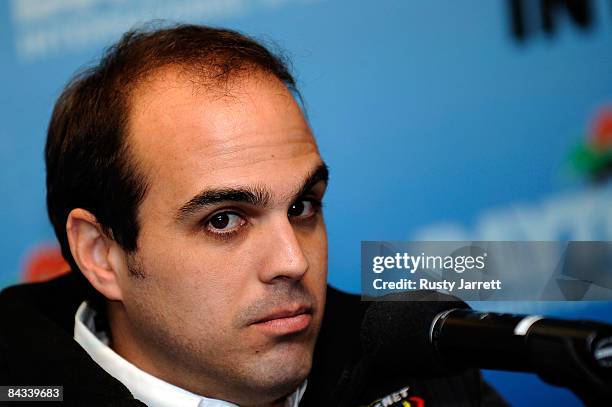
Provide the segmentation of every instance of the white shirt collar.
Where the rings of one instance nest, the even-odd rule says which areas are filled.
[[[195,394],[157,378],[132,364],[112,350],[108,345],[109,341],[107,334],[96,330],[94,319],[97,312],[84,301],[78,309],[75,316],[74,338],[96,363],[108,373],[126,386],[136,399],[140,400],[150,407],[237,407],[235,404],[221,400],[208,398]],[[288,397],[284,407],[298,407],[307,385],[306,380],[295,392]]]

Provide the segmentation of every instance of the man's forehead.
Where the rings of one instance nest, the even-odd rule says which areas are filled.
[[[195,146],[218,147],[225,150],[250,145],[289,141],[314,141],[300,109],[292,95],[281,81],[270,75],[262,73],[245,74],[216,85],[201,82],[191,74],[177,68],[167,68],[152,75],[135,89],[130,100],[128,127],[128,142],[135,144],[137,148],[158,147],[168,150],[174,146],[187,150]]]
[[[234,79],[224,84],[225,89],[209,89],[184,72],[176,69],[162,71],[151,77],[134,92],[131,102],[128,130],[128,142],[132,151],[153,187],[176,188],[176,194],[188,194],[187,190],[195,188],[197,183],[208,182],[218,184],[238,184],[246,181],[259,182],[264,178],[274,177],[274,168],[280,171],[279,165],[285,165],[285,172],[291,167],[295,172],[295,177],[300,178],[321,161],[315,141],[299,107],[288,89],[277,78],[264,74],[253,74]]]

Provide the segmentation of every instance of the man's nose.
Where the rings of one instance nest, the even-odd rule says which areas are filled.
[[[260,278],[263,282],[270,283],[280,279],[300,280],[308,270],[309,264],[295,230],[288,217],[279,216],[278,218],[272,220],[263,237],[266,242],[266,253],[261,253],[266,256],[265,265],[261,270],[260,274]]]

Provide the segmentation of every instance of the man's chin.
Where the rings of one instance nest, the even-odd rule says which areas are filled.
[[[254,362],[257,366],[252,372],[255,385],[258,391],[274,399],[280,398],[288,395],[295,391],[306,379],[312,367],[312,349],[305,349],[303,344],[299,348],[296,343],[289,346],[278,345],[283,349],[276,349],[270,350],[268,354],[259,358],[259,361]]]

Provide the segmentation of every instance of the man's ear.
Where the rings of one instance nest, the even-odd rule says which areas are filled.
[[[126,265],[124,251],[115,241],[104,233],[95,216],[85,209],[77,208],[70,212],[67,219],[66,228],[68,240],[73,258],[83,274],[94,288],[110,300],[122,300],[120,281],[120,274],[125,272]]]

